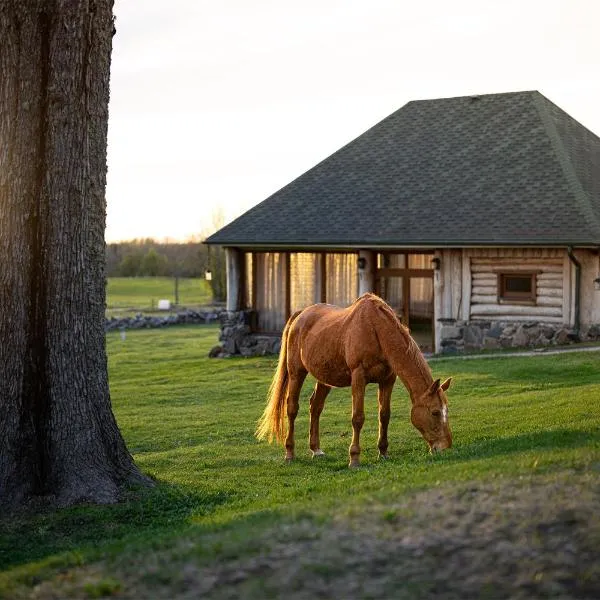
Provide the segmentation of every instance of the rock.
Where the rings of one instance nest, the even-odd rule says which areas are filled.
[[[600,339],[600,324],[597,324],[590,326],[587,332],[587,335],[588,339],[595,340]]]
[[[458,348],[454,345],[449,345],[451,346],[446,346],[442,348],[442,354],[449,355],[453,355],[458,353]]]
[[[497,349],[501,347],[498,338],[494,337],[489,337],[487,334],[484,338],[483,343],[483,347],[486,349]]]
[[[463,336],[465,347],[472,349],[481,347],[483,340],[483,333],[481,328],[477,325],[472,324],[465,327],[463,331]]]
[[[513,336],[511,343],[512,347],[527,347],[529,342],[529,337],[521,325]]]
[[[218,345],[211,348],[207,357],[212,358],[222,357],[224,351],[223,350],[222,346]]]
[[[441,335],[442,339],[456,339],[462,337],[462,328],[454,326],[444,325],[441,330]]]
[[[486,333],[487,338],[492,338],[499,339],[503,332],[503,327],[498,324],[494,324]]]
[[[561,329],[557,331],[553,338],[553,343],[558,345],[562,345],[566,344],[569,340],[569,331],[565,328],[561,328]]]

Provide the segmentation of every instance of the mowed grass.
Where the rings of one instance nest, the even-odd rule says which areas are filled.
[[[175,304],[175,279],[171,277],[112,277],[107,279],[107,313],[111,315],[126,312],[148,312],[157,310],[159,300],[166,299]],[[200,278],[179,278],[178,285],[179,306],[191,307],[209,306],[213,302],[212,291],[208,282]]]
[[[376,506],[391,506],[409,494],[446,485],[518,479],[535,473],[551,478],[571,473],[597,473],[600,465],[599,353],[583,352],[550,356],[488,358],[480,360],[437,359],[430,362],[435,377],[454,377],[449,396],[454,448],[437,456],[428,455],[424,441],[409,422],[410,402],[400,382],[393,394],[389,461],[378,460],[376,386],[368,386],[361,469],[347,468],[351,405],[349,389],[332,390],[321,418],[321,445],[327,456],[312,461],[308,447],[308,398],[313,382],[309,379],[304,386],[296,430],[297,461],[287,465],[282,447],[258,442],[253,435],[276,363],[276,357],[211,359],[206,356],[219,337],[217,326],[191,326],[171,329],[131,331],[124,342],[115,332],[107,335],[112,402],[118,423],[138,466],[158,482],[155,488],[131,490],[123,503],[113,506],[83,506],[45,514],[0,521],[0,598],[100,597],[104,596],[153,597],[143,590],[180,585],[185,564],[211,564],[259,554],[274,530],[283,536],[306,521],[324,526],[334,518],[358,519]],[[262,597],[259,589],[248,597]]]

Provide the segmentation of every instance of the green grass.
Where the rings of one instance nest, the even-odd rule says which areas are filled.
[[[107,280],[107,311],[108,315],[127,313],[157,311],[158,300],[165,299],[170,300],[173,305],[175,301],[175,279],[168,277],[112,277]],[[179,305],[190,308],[210,305],[213,301],[211,287],[205,279],[180,278],[178,283],[179,297]]]
[[[332,390],[321,418],[321,444],[327,457],[312,461],[307,443],[309,379],[304,386],[296,429],[297,461],[286,465],[281,447],[257,442],[253,434],[276,362],[275,357],[207,359],[208,350],[217,343],[218,329],[214,325],[129,332],[125,342],[115,332],[107,335],[111,391],[114,411],[129,448],[141,469],[159,482],[152,490],[130,490],[125,502],[114,506],[85,506],[0,522],[0,597],[26,597],[35,586],[53,585],[67,591],[74,584],[84,597],[118,596],[130,577],[142,578],[146,585],[168,585],[180,570],[181,560],[203,563],[259,553],[268,531],[277,530],[284,540],[304,522],[325,523],[335,518],[368,512],[373,503],[389,506],[406,495],[443,484],[516,478],[538,473],[551,477],[568,471],[593,472],[600,465],[599,354],[585,352],[550,356],[487,358],[483,360],[440,359],[431,362],[435,377],[454,377],[449,394],[454,447],[437,456],[428,455],[424,441],[409,422],[409,399],[399,382],[392,398],[389,461],[378,460],[376,388],[369,385],[366,403],[366,421],[361,440],[363,466],[357,470],[347,469],[351,406],[349,389]],[[156,564],[166,554],[170,564]],[[395,508],[383,514],[394,518]]]

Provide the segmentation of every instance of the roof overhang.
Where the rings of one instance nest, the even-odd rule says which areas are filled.
[[[558,242],[549,240],[536,242],[492,242],[488,243],[476,242],[428,242],[403,244],[399,243],[370,243],[370,242],[346,244],[340,243],[265,243],[203,242],[209,245],[238,248],[248,251],[265,252],[271,251],[320,252],[326,251],[335,252],[353,252],[361,250],[387,251],[394,250],[421,250],[497,248],[577,248],[600,249],[600,241],[580,242],[570,241]]]

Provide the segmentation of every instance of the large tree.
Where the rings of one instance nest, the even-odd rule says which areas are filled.
[[[0,0],[0,506],[21,505],[30,498],[43,497],[64,506],[82,501],[106,503],[116,501],[123,486],[133,481],[146,481],[135,466],[117,426],[111,407],[108,383],[104,329],[105,290],[104,263],[105,198],[109,76],[113,29],[112,0]]]

